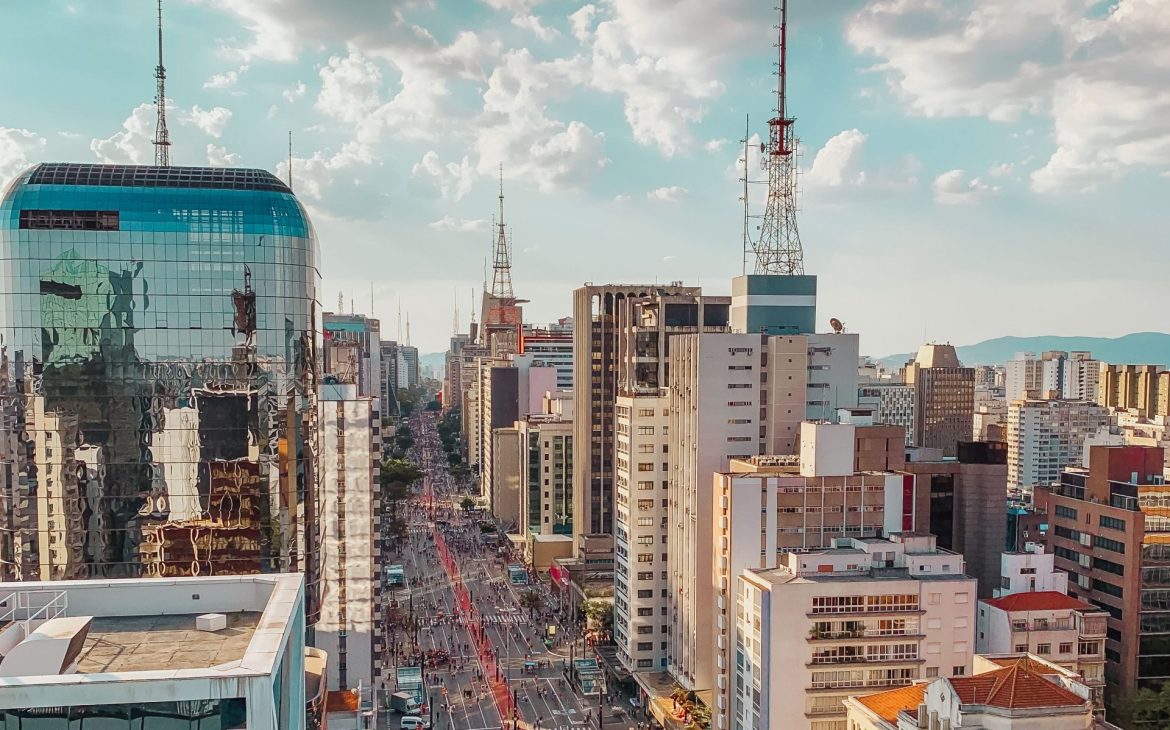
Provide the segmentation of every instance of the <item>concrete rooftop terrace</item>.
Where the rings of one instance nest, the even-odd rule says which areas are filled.
[[[83,649],[78,659],[78,672],[82,674],[193,669],[204,669],[242,660],[254,635],[262,614],[255,610],[227,614],[227,628],[214,632],[198,631],[195,627],[197,614],[185,614],[142,616],[95,617]]]

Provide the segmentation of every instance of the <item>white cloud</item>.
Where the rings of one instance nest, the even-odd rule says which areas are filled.
[[[619,194],[613,197],[614,202],[621,204],[627,203],[632,199],[630,195],[623,194]]]
[[[1003,163],[998,163],[992,166],[988,172],[988,175],[994,177],[1002,177],[1010,174],[1014,170],[1015,164],[1008,162]]]
[[[941,174],[934,181],[933,186],[934,200],[941,204],[970,204],[979,202],[998,193],[1000,188],[988,185],[977,178],[967,179],[963,170],[955,169]]]
[[[359,53],[351,53],[344,57],[332,56],[320,71],[322,84],[315,106],[319,111],[344,121],[354,123],[367,118],[372,111],[380,105],[379,91],[382,83],[381,72],[376,64]]]
[[[585,43],[592,37],[593,31],[593,20],[597,12],[597,7],[592,4],[586,4],[568,16],[573,36],[581,43]]]
[[[438,195],[445,199],[460,200],[470,191],[474,178],[474,172],[466,155],[460,163],[441,164],[437,151],[431,150],[424,154],[423,158],[412,166],[411,177],[420,189],[431,194]]]
[[[857,170],[857,164],[868,136],[855,128],[841,132],[828,140],[815,156],[811,166],[804,176],[805,182],[811,187],[840,187],[844,185],[861,185],[865,179],[865,173]]]
[[[356,166],[373,164],[376,160],[371,149],[355,141],[349,141],[337,153],[329,154],[323,151],[318,151],[308,158],[293,158],[293,186],[298,195],[320,201],[323,197],[326,189],[331,185],[338,174]],[[275,173],[280,179],[288,179],[288,161],[283,161],[277,165]]]
[[[232,115],[232,111],[219,105],[206,110],[195,104],[188,113],[180,111],[180,122],[192,124],[205,134],[212,137],[219,138]]]
[[[1109,4],[1079,0],[877,0],[853,16],[847,24],[847,38],[855,49],[880,58],[875,68],[884,73],[894,93],[904,100],[911,112],[928,116],[980,116],[1008,122],[1035,116],[1051,119],[1055,147],[1046,163],[1030,175],[1033,189],[1042,193],[1087,189],[1138,168],[1170,168],[1170,94],[1164,85],[1170,69],[1165,40],[1170,34],[1170,4],[1156,0],[1118,0]]]
[[[647,193],[648,199],[663,202],[677,202],[689,196],[689,192],[685,187],[677,186],[670,186],[668,187],[661,187],[653,190]]]
[[[716,153],[721,152],[724,147],[729,144],[729,140],[722,138],[710,140],[704,144],[704,148],[706,151]]]
[[[225,147],[209,143],[206,148],[208,163],[211,166],[231,167],[240,165],[240,156],[236,153],[228,152]]]
[[[511,22],[514,26],[531,31],[541,41],[548,42],[553,40],[561,34],[554,28],[552,28],[544,25],[540,19],[535,15],[531,14],[519,15],[513,17]]]
[[[460,232],[460,233],[485,231],[488,227],[488,221],[485,219],[470,219],[455,218],[446,214],[442,219],[429,223],[428,227],[435,230],[450,232]]]
[[[303,82],[298,80],[293,86],[283,91],[282,95],[286,102],[291,103],[304,96],[307,90],[307,85]]]
[[[248,65],[244,64],[238,69],[215,74],[203,83],[203,89],[226,89],[235,86],[239,80],[239,76],[248,69]]]
[[[45,138],[36,133],[26,129],[0,127],[0,191],[3,191],[14,176],[28,167],[42,157],[46,144]]]
[[[151,143],[153,138],[156,109],[155,105],[147,103],[135,107],[122,125],[122,130],[104,139],[91,139],[90,148],[100,162],[106,163],[141,164],[154,158]]]

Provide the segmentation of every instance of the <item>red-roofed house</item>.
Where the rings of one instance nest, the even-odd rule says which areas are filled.
[[[997,598],[981,600],[978,607],[976,645],[978,654],[1032,653],[1079,675],[1092,690],[1092,699],[1096,707],[1102,706],[1104,689],[1105,642],[1107,614],[1097,607],[1056,591],[1037,591],[1011,594]]]
[[[1096,727],[1092,704],[1086,699],[1090,689],[1074,681],[1067,687],[1031,670],[1038,662],[1016,661],[997,669],[977,675],[936,680],[868,695],[850,697],[845,702],[848,711],[847,726],[850,730],[950,730],[954,728],[974,727],[998,730],[1090,730]]]

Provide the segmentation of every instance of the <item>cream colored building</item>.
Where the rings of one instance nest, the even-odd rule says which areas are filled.
[[[831,549],[785,554],[779,568],[761,572],[745,571],[738,580],[730,727],[736,730],[840,730],[847,727],[844,700],[860,688],[878,689],[906,685],[921,679],[970,675],[974,650],[975,580],[965,575],[963,556],[936,548],[934,536],[894,532],[889,538],[839,538]]]
[[[1090,401],[1047,400],[1027,399],[1011,402],[1008,409],[1007,424],[1008,464],[1008,488],[1029,490],[1037,485],[1050,485],[1058,481],[1061,471],[1080,462],[1083,444],[1086,438],[1095,435],[1101,427],[1110,424],[1109,410]]]

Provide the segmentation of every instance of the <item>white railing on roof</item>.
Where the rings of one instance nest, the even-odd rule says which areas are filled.
[[[68,609],[68,599],[67,592],[63,590],[41,589],[43,590],[16,590],[0,596],[0,627],[13,623],[21,623],[26,637],[32,631],[32,622],[42,623],[48,620],[65,616]]]

